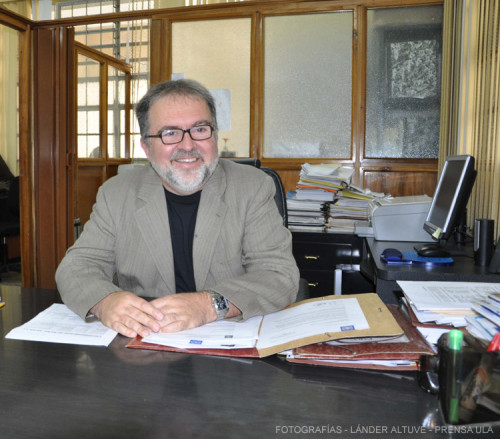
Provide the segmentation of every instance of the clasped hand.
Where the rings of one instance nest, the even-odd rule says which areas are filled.
[[[91,311],[105,325],[123,335],[132,338],[138,335],[145,337],[149,336],[151,332],[175,332],[196,327],[215,320],[217,316],[211,304],[211,298],[208,292],[184,293],[170,295],[155,299],[150,302],[130,292],[120,291],[108,295],[94,306]]]

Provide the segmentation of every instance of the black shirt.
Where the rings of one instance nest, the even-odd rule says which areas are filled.
[[[192,292],[196,291],[193,264],[192,248],[198,208],[201,195],[201,191],[185,196],[181,196],[170,192],[165,189],[165,194],[170,226],[172,248],[174,259],[174,265],[176,285],[176,292]]]

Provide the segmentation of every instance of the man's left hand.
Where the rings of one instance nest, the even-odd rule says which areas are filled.
[[[159,323],[161,327],[160,332],[175,332],[200,326],[216,320],[217,316],[212,304],[211,296],[206,292],[198,292],[194,293],[181,293],[165,296],[149,302],[163,313],[164,317]]]

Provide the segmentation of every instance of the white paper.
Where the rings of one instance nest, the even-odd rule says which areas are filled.
[[[83,345],[104,346],[108,346],[118,333],[108,328],[98,321],[92,322],[86,322],[77,315],[62,304],[54,304],[40,313],[28,322],[18,327],[11,330],[6,336],[7,339],[35,341]]]
[[[206,348],[218,349],[251,348],[256,347],[260,349],[282,344],[305,337],[331,332],[367,329],[369,325],[356,297],[342,300],[321,300],[303,304],[299,307],[294,307],[266,315],[265,317],[259,316],[254,317],[244,322],[218,321],[207,324],[200,327],[172,334],[164,333],[155,333],[141,340],[144,342],[179,348],[201,349]]]
[[[325,333],[367,329],[369,325],[356,297],[339,300],[321,300],[303,304],[299,307],[293,307],[274,313],[266,315],[263,321],[257,348],[262,349],[286,343],[298,339]]]
[[[462,310],[460,314],[448,314],[423,310],[425,311],[418,310],[414,305],[410,305],[418,321],[422,323],[426,323],[433,322],[440,325],[450,325],[456,327],[462,327],[467,325],[466,316],[475,314],[469,309]]]
[[[352,359],[354,360],[346,359],[337,360],[329,359],[323,359],[315,358],[314,361],[319,363],[330,364],[351,364],[358,367],[360,365],[372,365],[390,367],[411,366],[415,366],[416,362],[412,360],[398,359],[385,360],[383,359]],[[293,351],[286,351],[287,358],[291,359],[295,358]]]
[[[200,327],[174,333],[153,333],[149,336],[141,340],[144,342],[185,349],[207,348],[218,349],[251,348],[255,347],[262,316],[257,316],[242,322],[236,322],[224,320],[209,323]]]
[[[417,329],[434,351],[437,352],[437,344],[440,337],[445,333],[449,332],[449,329],[422,327],[417,326]]]
[[[487,296],[490,294],[500,293],[500,283],[449,282],[429,282],[407,281],[397,281],[397,282],[410,302],[419,310],[471,310],[473,302],[482,296]]]

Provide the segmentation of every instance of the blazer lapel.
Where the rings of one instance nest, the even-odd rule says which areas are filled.
[[[144,261],[144,263],[154,263],[157,267],[167,287],[168,293],[175,294],[175,278],[171,240],[166,201],[163,187],[159,178],[151,167],[138,190],[138,198],[144,203],[136,211],[135,216],[139,230],[150,251],[151,257],[151,261]]]
[[[226,177],[221,165],[218,165],[215,171],[203,189],[199,206],[193,244],[193,260],[195,280],[198,292],[204,287],[213,255],[225,217],[227,210],[227,206],[222,197],[226,187]]]

